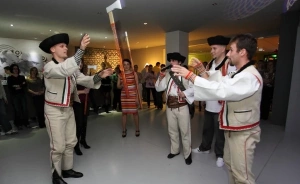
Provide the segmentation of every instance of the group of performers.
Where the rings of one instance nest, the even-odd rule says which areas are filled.
[[[251,184],[255,183],[252,167],[255,147],[260,140],[260,129],[259,125],[260,113],[260,104],[262,89],[262,78],[251,61],[257,47],[257,40],[250,35],[241,34],[230,39],[222,36],[209,37],[208,42],[212,49],[213,60],[205,68],[202,62],[195,58],[191,59],[191,66],[197,70],[198,76],[181,65],[185,62],[186,57],[177,52],[167,54],[167,59],[173,67],[169,70],[161,71],[155,85],[156,91],[165,91],[167,104],[166,111],[171,147],[167,158],[171,159],[180,154],[180,135],[182,140],[184,160],[187,165],[192,164],[192,153],[209,153],[215,131],[216,133],[215,153],[217,158],[217,166],[221,168],[225,162],[229,172],[230,184]],[[76,126],[73,105],[84,101],[79,98],[78,93],[89,93],[83,88],[78,91],[76,84],[89,88],[100,88],[101,80],[113,74],[113,70],[109,68],[97,73],[93,76],[86,76],[80,72],[81,59],[87,46],[90,42],[90,36],[85,34],[80,43],[80,47],[73,57],[67,58],[67,46],[69,42],[69,36],[63,33],[51,36],[40,43],[40,47],[44,52],[52,54],[53,58],[44,66],[45,96],[45,121],[50,140],[50,153],[53,184],[67,184],[62,178],[78,178],[83,177],[82,173],[73,170],[73,152],[80,136],[76,135]],[[132,62],[125,58],[122,64],[123,74],[119,74],[117,87],[121,89],[122,119],[122,137],[126,137],[127,133],[126,124],[127,114],[133,114],[136,127],[135,136],[140,136],[138,109],[140,104],[137,89],[138,82],[136,73],[132,69]],[[189,107],[195,101],[207,101],[202,144],[197,148],[191,149],[191,131]],[[226,47],[229,43],[230,49],[226,56]]]

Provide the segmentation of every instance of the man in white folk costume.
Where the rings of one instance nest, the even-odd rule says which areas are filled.
[[[232,38],[230,42],[230,49],[227,55],[231,61],[236,67],[237,71],[223,77],[220,71],[206,71],[201,62],[193,57],[192,64],[200,73],[201,77],[199,77],[182,67],[178,66],[174,66],[172,70],[176,75],[184,77],[194,83],[194,87],[195,99],[201,101],[216,100],[220,100],[224,101],[220,115],[220,126],[225,132],[224,161],[228,168],[230,184],[255,184],[255,178],[252,169],[255,148],[260,139],[261,130],[259,126],[260,114],[260,107],[262,88],[262,77],[256,69],[251,60],[257,49],[257,41],[253,36],[246,34],[241,34]],[[206,79],[206,73],[210,78],[214,78],[213,82]]]
[[[224,152],[223,153],[225,140],[224,134],[224,130],[219,128],[219,113],[222,107],[222,101],[206,101],[206,106],[204,116],[204,123],[202,137],[202,142],[199,147],[192,150],[195,153],[210,153],[211,147],[213,140],[215,134],[216,136],[214,149],[217,160],[216,165],[221,168],[224,164],[223,158]],[[207,66],[206,71],[215,71],[219,70],[221,72],[222,76],[226,76],[228,73],[236,70],[236,67],[230,65],[230,59],[226,55],[226,47],[231,39],[220,35],[212,37],[208,38],[207,41],[211,48],[211,53],[213,58]],[[212,78],[208,80],[213,80]]]
[[[166,110],[168,125],[168,130],[170,138],[171,144],[171,151],[167,158],[171,159],[180,153],[180,142],[179,138],[181,134],[181,136],[183,147],[183,152],[186,164],[189,165],[192,163],[191,144],[191,139],[190,116],[188,104],[192,104],[194,100],[194,93],[193,84],[186,79],[181,77],[174,76],[174,73],[172,72],[161,71],[158,79],[156,82],[155,87],[158,92],[162,91],[166,91],[167,106]],[[184,63],[186,57],[181,55],[180,53],[175,52],[167,54],[167,59],[173,66],[177,65],[179,66]]]
[[[77,142],[76,133],[76,128],[73,108],[72,107],[74,101],[81,103],[80,102],[76,88],[76,84],[84,86],[88,88],[99,88],[101,84],[100,80],[112,74],[112,69],[107,69],[93,76],[86,76],[79,71],[79,66],[85,49],[90,42],[90,39],[88,35],[84,35],[81,41],[80,47],[73,57],[67,58],[67,46],[69,42],[69,36],[65,33],[57,34],[50,37],[41,42],[39,46],[44,52],[51,54],[53,56],[52,60],[45,64],[43,73],[45,85],[45,121],[50,140],[50,146],[51,150],[50,153],[52,172],[52,184],[67,184],[62,178],[79,178],[83,176],[83,174],[73,170],[73,150]]]

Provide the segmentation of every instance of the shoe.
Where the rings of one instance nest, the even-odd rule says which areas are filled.
[[[90,149],[91,147],[88,145],[87,144],[85,140],[81,140],[80,142],[81,146],[82,146],[86,149]]]
[[[224,162],[223,158],[219,157],[218,156],[216,163],[217,167],[223,167],[224,163]]]
[[[189,165],[192,163],[192,154],[191,152],[187,159],[185,159],[186,164]]]
[[[126,137],[127,133],[127,129],[124,131],[122,131],[122,136],[123,138]]]
[[[138,131],[140,130],[136,131],[135,136],[138,137],[140,136],[140,131]]]
[[[171,154],[168,154],[167,158],[171,159],[172,158],[180,154],[180,152],[176,154],[169,153]]]
[[[72,169],[68,170],[62,170],[62,174],[63,178],[79,178],[83,177],[83,174],[79,172],[77,172]]]
[[[67,184],[58,174],[56,171],[56,169],[53,173],[52,178],[52,184]]]
[[[3,135],[10,135],[14,133],[13,130],[11,130],[7,132]]]
[[[74,153],[75,151],[76,155],[80,156],[83,155],[83,154],[80,149],[78,142],[74,148]]]
[[[210,153],[210,150],[204,151],[202,151],[198,148],[192,149],[192,152],[195,153],[208,154]]]

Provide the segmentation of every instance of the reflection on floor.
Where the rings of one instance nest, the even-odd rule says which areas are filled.
[[[172,159],[167,159],[170,147],[165,110],[159,111],[153,107],[149,109],[144,109],[140,111],[140,123],[141,137],[135,137],[135,130],[132,116],[128,117],[127,135],[126,139],[121,137],[121,112],[114,112],[107,114],[102,112],[100,115],[92,114],[89,117],[87,141],[92,148],[89,151],[82,148],[83,156],[75,156],[75,164],[74,169],[84,173],[84,177],[79,179],[66,179],[67,182],[73,184],[93,183],[114,184],[118,183],[127,184],[197,184],[227,184],[228,180],[226,167],[217,168],[215,164],[216,159],[213,152],[205,155],[197,154],[193,154],[193,162],[190,166],[186,166],[182,153],[178,156]],[[20,132],[19,134],[11,136],[0,136],[0,184],[50,184],[51,180],[49,154],[49,140],[46,129],[28,129]],[[268,184],[264,182],[273,177],[271,173],[262,174],[268,162],[272,162],[271,157],[275,149],[283,138],[284,132],[283,128],[272,125],[268,122],[262,122],[262,133],[261,142],[257,147],[253,170],[258,179],[256,183],[263,184]],[[197,112],[192,122],[192,144],[193,148],[198,147],[201,141],[201,136],[203,121],[203,112]],[[287,182],[286,183],[296,184],[296,182]],[[272,184],[276,184],[275,180]]]

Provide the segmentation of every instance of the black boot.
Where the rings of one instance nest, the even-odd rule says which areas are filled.
[[[88,145],[87,144],[85,140],[86,139],[81,139],[80,143],[85,149],[89,149],[92,148]]]
[[[83,155],[83,154],[80,149],[78,141],[75,147],[74,146],[74,150],[76,154],[77,155]]]
[[[169,153],[167,157],[170,159],[180,154],[181,153],[174,154],[170,153],[170,155]]]
[[[58,174],[55,169],[52,176],[52,184],[67,184]]]
[[[63,178],[79,178],[83,177],[83,174],[79,172],[77,172],[72,169],[68,170],[63,170],[62,173]]]

